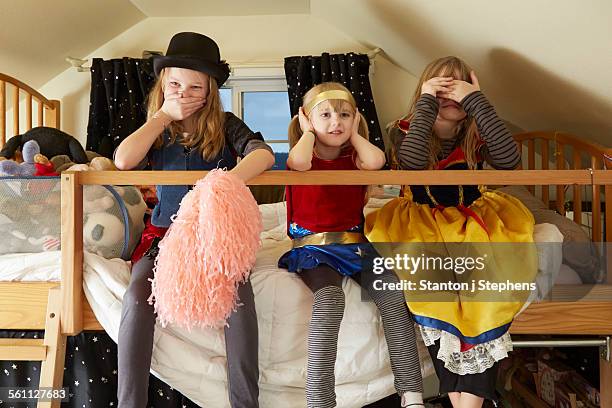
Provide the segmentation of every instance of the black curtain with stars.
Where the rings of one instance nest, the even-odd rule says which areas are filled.
[[[68,401],[61,404],[62,408],[117,408],[117,347],[113,340],[104,332],[83,332],[78,335],[67,337],[66,356],[65,360],[63,386],[68,389]],[[41,363],[25,361],[0,361],[0,387],[38,387]],[[196,404],[151,374],[149,379],[148,406],[160,408],[197,408]],[[45,333],[37,331],[0,331],[0,338],[42,338]],[[36,402],[22,402],[2,400],[5,396],[0,399],[0,407],[30,408],[36,408]]]
[[[359,110],[367,121],[370,135],[370,142],[385,151],[384,144],[372,93],[369,77],[369,70],[370,62],[367,55],[354,53],[342,54],[332,54],[324,53],[320,56],[295,56],[285,58],[284,67],[288,88],[291,116],[297,115],[304,94],[315,85],[325,82],[339,82],[349,89],[355,98]]]
[[[121,141],[143,124],[146,120],[146,98],[155,81],[151,59],[142,59],[126,58],[106,60],[94,57],[91,68],[91,85],[89,119],[87,133],[86,149],[96,152],[111,159],[114,151]]]

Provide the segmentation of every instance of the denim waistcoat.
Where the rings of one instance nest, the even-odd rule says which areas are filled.
[[[229,170],[237,164],[236,155],[230,148],[227,139],[224,147],[215,159],[206,162],[198,148],[189,149],[184,146],[178,141],[172,144],[168,144],[169,140],[169,132],[164,132],[164,147],[160,149],[155,149],[151,151],[149,158],[152,170],[210,170],[218,168],[226,168]],[[151,220],[152,224],[159,227],[169,227],[172,222],[170,217],[177,213],[182,199],[192,186],[185,185],[156,185],[158,202],[154,209]]]

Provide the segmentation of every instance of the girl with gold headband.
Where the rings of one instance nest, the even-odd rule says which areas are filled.
[[[349,276],[361,284],[368,292],[380,311],[390,354],[391,365],[395,378],[395,387],[402,400],[402,407],[422,407],[422,379],[416,344],[414,325],[400,291],[375,291],[368,275],[361,273],[362,253],[368,245],[363,233],[363,211],[366,195],[366,186],[287,186],[286,194],[287,202],[288,234],[293,242],[293,248],[279,259],[279,266],[297,274],[314,294],[314,299],[308,337],[308,359],[306,389],[307,407],[323,408],[336,406],[334,366],[336,358],[338,335],[345,305],[342,281],[344,276]],[[287,163],[288,168],[299,171],[316,170],[378,170],[386,163],[384,153],[369,142],[367,124],[357,109],[355,99],[345,87],[337,83],[324,83],[314,87],[305,94],[298,116],[294,117],[288,130],[291,146]],[[376,277],[384,282],[397,282],[397,278],[391,271]]]
[[[519,200],[499,192],[467,186],[411,186],[405,189],[403,196],[393,200],[366,218],[365,234],[380,253],[393,252],[388,246],[375,243],[392,242],[397,253],[398,243],[432,243],[419,246],[435,252],[441,248],[450,255],[476,248],[476,253],[489,253],[483,271],[458,275],[459,271],[450,271],[449,280],[496,279],[517,282],[532,282],[537,271],[537,259],[533,244],[534,218]],[[480,89],[476,76],[466,63],[453,56],[432,61],[424,70],[407,115],[393,124],[389,131],[393,166],[405,170],[434,169],[440,170],[467,169],[481,169],[484,161],[497,169],[514,169],[520,162],[520,155],[510,133]],[[505,357],[512,346],[508,330],[515,314],[519,311],[529,292],[486,293],[477,289],[474,294],[463,291],[429,292],[418,294],[412,291],[405,292],[409,307],[428,347],[440,382],[440,392],[449,394],[453,407],[481,407],[485,398],[495,400],[497,361]],[[416,272],[412,277],[431,277],[437,273],[431,267]],[[412,244],[404,244],[403,249],[409,252]]]

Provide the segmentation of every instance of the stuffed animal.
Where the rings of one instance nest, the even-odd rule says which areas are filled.
[[[48,160],[47,157],[41,154],[37,154],[34,158],[35,164],[35,176],[57,176],[59,175],[55,170],[53,163]]]
[[[115,204],[115,200],[111,193],[103,186],[93,185],[84,187],[83,210],[84,214],[87,214],[107,211]]]
[[[52,157],[65,154],[69,156],[74,163],[87,163],[87,156],[80,142],[72,136],[55,128],[45,127],[35,127],[21,135],[14,136],[7,141],[4,147],[0,152],[0,156],[6,158],[12,158],[17,150],[21,148],[22,153],[25,144],[29,141],[33,140],[37,142],[40,148],[39,152],[47,157]]]
[[[36,172],[35,159],[40,153],[40,149],[38,143],[32,140],[25,143],[22,150],[23,158],[23,163],[19,163],[9,160],[0,161],[0,175],[9,176],[34,176]]]
[[[0,254],[49,251],[59,249],[60,241],[60,195],[58,179],[28,179],[12,178],[0,181],[0,236],[2,240],[0,247]],[[84,245],[86,250],[108,258],[122,257],[125,248],[128,257],[136,246],[144,227],[143,219],[146,206],[138,190],[134,187],[113,187],[115,195],[104,186],[84,186],[83,192],[84,236]],[[105,158],[93,161],[93,167],[100,169],[108,165],[111,161]],[[123,204],[127,212],[128,220],[124,219]],[[125,242],[127,228],[129,242]]]
[[[113,161],[105,157],[95,157],[87,164],[75,164],[71,166],[66,170],[70,171],[113,171],[118,170]]]
[[[111,171],[118,170],[113,161],[105,157],[100,156],[95,153],[88,151],[88,163],[76,164],[66,155],[61,155],[50,158],[52,163],[53,163],[56,170],[59,174],[63,171]]]
[[[83,230],[84,246],[85,250],[95,253],[106,258],[118,258],[122,256],[125,228],[123,221],[113,214],[106,212],[97,212],[89,214],[85,217]]]

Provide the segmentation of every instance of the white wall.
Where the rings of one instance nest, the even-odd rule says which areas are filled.
[[[157,50],[165,52],[169,40],[174,33],[181,31],[195,31],[205,33],[215,39],[220,45],[222,56],[231,63],[261,63],[282,64],[284,57],[295,55],[317,55],[323,52],[339,53],[353,51],[367,53],[370,49],[319,18],[308,15],[285,15],[278,16],[214,17],[190,18],[149,18],[137,24],[90,54],[86,58],[98,57],[107,59],[127,56],[140,57],[143,50]],[[88,118],[90,83],[90,74],[77,72],[75,68],[69,68],[43,86],[40,91],[47,97],[62,100],[62,129],[76,137],[85,145]],[[388,61],[382,54],[375,58],[373,74],[371,78],[375,102],[383,131],[386,123],[397,118],[406,110],[416,82],[414,76]]]
[[[281,65],[285,56],[319,54],[325,51],[332,52],[345,52],[350,51],[365,52],[369,50],[348,36],[322,20],[306,15],[285,15],[281,16],[212,17],[192,18],[149,18],[137,24],[90,54],[87,58],[98,57],[106,59],[129,56],[140,57],[143,50],[157,50],[165,52],[169,40],[174,33],[182,31],[195,31],[204,33],[215,39],[220,46],[222,57],[230,62],[249,63],[262,63],[269,62]],[[62,129],[78,138],[83,144],[85,143],[89,104],[90,74],[78,72],[71,67],[43,86],[41,91],[47,98],[62,99]]]

